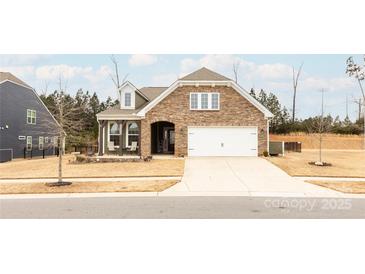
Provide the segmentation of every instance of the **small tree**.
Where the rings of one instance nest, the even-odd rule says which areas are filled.
[[[292,121],[293,125],[295,121],[296,110],[296,106],[297,90],[299,78],[302,70],[303,64],[304,63],[302,63],[299,68],[298,71],[295,71],[294,65],[292,69],[293,85],[293,97],[292,114]]]
[[[309,133],[315,133],[319,135],[319,160],[314,164],[319,165],[324,165],[323,161],[322,160],[322,152],[323,134],[324,132],[328,132],[330,130],[332,121],[333,120],[331,116],[328,116],[327,119],[324,117],[324,94],[325,92],[323,88],[321,91],[321,115],[313,118],[310,118],[306,125]]]
[[[62,160],[64,152],[66,137],[71,138],[79,135],[78,133],[82,131],[89,126],[85,123],[84,115],[86,112],[85,104],[75,104],[75,103],[71,96],[67,94],[67,85],[63,84],[61,77],[59,79],[59,88],[52,95],[52,103],[49,107],[59,125],[58,135],[59,149],[58,174],[58,181],[55,183],[51,183],[47,185],[54,186],[60,186],[69,185],[72,183],[63,181],[63,164]]]
[[[363,88],[362,83],[365,79],[365,54],[364,57],[364,65],[359,65],[354,62],[353,57],[349,57],[346,62],[347,65],[346,72],[349,76],[350,77],[354,77],[357,79],[363,98],[362,102],[363,104],[363,108],[364,130],[364,151],[365,149],[365,93]],[[361,101],[360,104],[361,106]]]

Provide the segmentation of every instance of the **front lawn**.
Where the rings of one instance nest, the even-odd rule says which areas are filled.
[[[322,153],[323,161],[331,163],[332,166],[321,167],[313,165],[309,165],[308,162],[318,160],[318,150],[303,150],[302,153],[291,152],[282,157],[267,157],[266,159],[279,167],[292,176],[307,176],[330,177],[365,177],[365,151],[347,151],[325,150]]]
[[[160,192],[176,184],[178,182],[175,180],[147,180],[145,181],[115,182],[76,182],[72,184],[67,186],[57,187],[51,187],[47,186],[43,183],[0,183],[0,194],[41,194],[64,193],[89,193],[112,192]]]
[[[68,178],[117,177],[155,176],[182,176],[184,169],[184,159],[173,159],[153,160],[149,162],[134,162],[112,163],[100,163],[78,164],[73,164],[69,162],[75,158],[71,155],[66,155],[63,159],[63,177]],[[56,178],[58,174],[58,157],[51,157],[44,159],[16,160],[0,164],[0,179],[25,178]]]
[[[335,190],[343,193],[354,194],[365,194],[365,181],[360,182],[360,181],[355,182],[347,181],[342,181],[344,182],[338,181],[314,181],[310,180],[306,182],[308,182],[317,185]]]

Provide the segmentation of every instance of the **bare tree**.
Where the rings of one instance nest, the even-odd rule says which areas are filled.
[[[321,91],[321,113],[320,117],[315,117],[312,121],[307,127],[308,132],[313,134],[314,133],[318,135],[319,143],[319,161],[315,162],[316,165],[323,165],[322,156],[323,135],[323,133],[328,131],[329,130],[331,125],[327,123],[324,119],[324,95],[325,91],[323,88]]]
[[[238,60],[234,62],[233,65],[233,71],[235,79],[235,82],[238,83],[238,76],[240,64],[240,61]]]
[[[120,80],[120,76],[119,71],[118,62],[114,55],[113,54],[110,58],[114,66],[115,73],[113,74],[115,75],[110,74],[110,76],[115,86],[116,86],[117,90],[119,90],[120,86],[124,83],[129,75],[130,74],[127,74],[123,77],[121,83]]]
[[[53,105],[49,107],[52,114],[53,114],[59,125],[58,130],[58,147],[59,151],[58,172],[58,181],[55,183],[46,184],[52,186],[60,186],[69,185],[72,183],[70,182],[63,181],[63,159],[66,137],[67,137],[66,132],[71,136],[75,133],[78,133],[87,127],[83,118],[86,111],[85,106],[81,105],[76,105],[71,96],[67,95],[67,84],[63,82],[61,77],[59,77],[58,90],[55,91],[53,95]]]
[[[355,63],[353,58],[352,56],[347,59],[346,64],[347,65],[346,72],[349,76],[350,77],[355,77],[357,80],[363,97],[362,101],[363,105],[363,109],[364,129],[364,151],[365,149],[365,93],[363,88],[362,83],[365,80],[365,54],[363,58],[364,64],[364,65],[359,65]]]
[[[299,78],[301,73],[302,69],[304,63],[302,63],[299,68],[298,71],[295,71],[294,65],[292,68],[293,72],[292,74],[293,80],[293,98],[292,115],[292,123],[296,122],[295,121],[296,109],[296,102],[297,90]]]
[[[360,97],[359,99],[355,99],[353,102],[358,106],[358,119],[360,122],[362,110],[362,100]]]

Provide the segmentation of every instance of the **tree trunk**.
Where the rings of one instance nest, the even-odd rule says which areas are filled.
[[[59,145],[59,154],[58,171],[58,183],[61,184],[62,184],[62,164],[63,148],[63,137],[61,133],[59,137],[60,138]]]

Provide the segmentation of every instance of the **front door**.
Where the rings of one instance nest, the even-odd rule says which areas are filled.
[[[172,153],[174,152],[175,134],[174,129],[171,127],[164,127],[163,130],[163,153]]]

